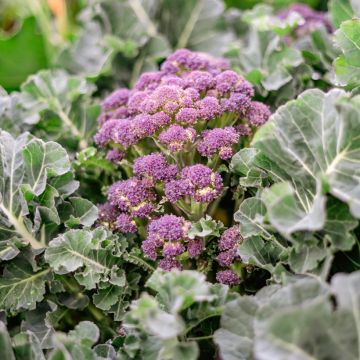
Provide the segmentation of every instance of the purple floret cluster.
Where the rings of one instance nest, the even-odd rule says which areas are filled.
[[[142,244],[142,249],[145,255],[150,259],[155,261],[160,257],[159,267],[165,270],[170,270],[173,268],[177,268],[181,269],[182,265],[176,257],[177,257],[183,254],[187,251],[190,258],[195,258],[199,256],[203,250],[203,243],[201,239],[191,239],[188,237],[188,233],[191,227],[191,222],[186,220],[185,218],[173,215],[164,215],[159,218],[152,220],[149,224],[147,237]]]
[[[243,239],[240,233],[240,229],[237,225],[228,229],[224,232],[220,238],[218,245],[219,253],[216,259],[220,266],[224,268],[230,268],[237,259],[239,259],[238,250],[238,246],[242,243]],[[227,270],[222,270],[217,273],[216,277],[219,282],[229,285],[236,285],[241,281],[234,271],[230,269],[225,269]]]
[[[295,30],[296,37],[300,38],[307,35],[319,27],[323,26],[329,34],[333,32],[333,28],[330,21],[326,16],[326,13],[317,11],[313,9],[307,5],[298,3],[299,4],[293,4],[286,9],[279,12],[277,16],[281,19],[287,19],[291,13],[297,13],[304,19],[304,23],[300,24]]]
[[[254,93],[252,86],[243,76],[231,70],[227,61],[206,54],[180,49],[171,54],[162,64],[160,70],[142,74],[132,89],[119,89],[110,94],[102,103],[102,113],[99,119],[99,129],[95,137],[96,144],[105,150],[107,160],[124,169],[126,177],[109,186],[107,203],[99,206],[99,223],[123,233],[139,233],[143,239],[141,248],[148,259],[156,261],[163,270],[187,268],[195,261],[206,263],[206,253],[207,239],[188,236],[193,223],[206,216],[214,200],[220,200],[228,186],[229,179],[222,176],[218,170],[222,163],[225,167],[235,152],[239,150],[244,137],[251,136],[255,129],[267,121],[271,114],[268,106],[252,100]],[[236,283],[229,274],[231,264],[237,259],[236,248],[239,243],[239,233],[234,238],[234,244],[230,246],[221,245],[230,239],[235,229],[229,228],[220,239],[216,264],[222,269],[218,274],[218,281],[232,285]]]

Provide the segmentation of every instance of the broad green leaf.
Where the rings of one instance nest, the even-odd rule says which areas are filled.
[[[4,241],[0,242],[0,259],[3,261],[7,261],[12,259],[18,255],[20,251],[19,250],[11,241]]]
[[[15,34],[13,36],[0,38],[0,53],[4,55],[0,60],[0,84],[8,89],[17,89],[24,80],[30,75],[39,70],[48,66],[48,60],[46,52],[46,48],[47,46],[45,36],[38,29],[37,19],[34,17],[27,17],[23,22],[19,31]],[[26,58],[26,61],[21,61],[19,60]]]
[[[93,323],[89,321],[81,321],[75,328],[75,329],[69,332],[68,336],[76,340],[81,342],[82,344],[90,346],[94,344],[98,341],[100,334],[98,327]]]
[[[95,360],[99,359],[92,349],[92,345],[98,341],[99,335],[99,329],[95,324],[89,321],[81,321],[75,328],[67,334],[61,333],[56,333],[53,338],[55,349],[49,353],[48,359],[56,360],[59,359],[68,359],[91,360]]]
[[[221,327],[215,333],[214,341],[220,348],[221,357],[225,360],[247,360],[254,359],[253,352],[254,326],[254,319],[259,306],[259,305],[255,297],[243,297],[227,304],[224,312],[221,318]]]
[[[303,360],[318,359],[357,359],[359,355],[359,287],[360,272],[349,274],[336,274],[329,286],[317,279],[306,278],[302,279],[290,279],[289,284],[281,286],[266,286],[254,296],[242,296],[238,300],[228,303],[222,316],[220,329],[215,332],[215,342],[220,348],[220,355],[224,360],[247,359],[299,359]],[[331,300],[331,295],[335,297],[335,302]]]
[[[215,342],[220,348],[220,355],[225,360],[246,359],[270,359],[267,348],[261,346],[264,341],[263,337],[267,327],[274,317],[282,318],[286,321],[287,317],[286,314],[293,309],[303,309],[307,304],[318,303],[324,303],[329,300],[329,290],[325,284],[320,283],[316,280],[307,278],[308,279],[299,279],[283,287],[275,285],[265,287],[255,296],[243,296],[236,300],[228,303],[222,316],[220,329],[215,332]],[[302,327],[298,327],[298,322],[292,322],[293,329],[303,331]],[[279,354],[272,359],[281,359]],[[296,347],[290,347],[294,352]],[[290,359],[291,357],[285,358],[282,359]]]
[[[95,77],[112,73],[112,78],[124,83],[133,83],[141,72],[156,70],[160,61],[176,48],[187,48],[199,51],[205,51],[219,55],[223,53],[233,39],[232,32],[226,28],[223,3],[218,0],[190,0],[185,3],[180,1],[158,0],[147,1],[141,0],[115,2],[110,0],[99,0],[87,7],[80,15],[80,20],[84,25],[84,29],[79,35],[73,44],[67,46],[61,53],[57,63],[71,72]]]
[[[57,116],[60,121],[60,129],[56,129],[57,133],[56,135],[59,136],[58,132],[64,130],[70,133],[72,137],[78,140],[80,148],[85,148],[89,139],[92,135],[90,129],[94,130],[95,122],[99,112],[98,107],[93,115],[94,108],[90,111],[86,106],[85,97],[92,94],[94,90],[94,86],[90,84],[83,78],[70,75],[63,70],[55,70],[51,71],[42,71],[30,77],[21,87],[21,106],[26,111],[31,111],[38,116],[38,122],[44,112],[48,111]],[[50,132],[48,125],[45,131]],[[78,103],[79,99],[84,103]]]
[[[80,269],[82,270],[76,273],[75,277],[79,283],[89,289],[95,288],[98,283],[102,280],[107,281],[119,260],[113,255],[111,251],[101,248],[101,243],[106,240],[108,234],[105,230],[99,229],[94,231],[82,230],[71,230],[59,236],[51,241],[45,253],[45,259],[57,274],[67,274]]]
[[[27,132],[14,139],[9,133],[1,130],[0,135],[0,239],[8,242],[1,244],[1,251],[5,251],[3,257],[12,256],[11,248],[14,244],[17,248],[24,242],[29,243],[35,248],[42,248],[46,241],[58,232],[62,220],[66,221],[71,215],[65,216],[66,212],[62,212],[64,204],[64,199],[77,189],[78,183],[74,179],[69,158],[65,150],[58,144],[54,142],[45,142],[39,139],[30,137]],[[86,200],[83,204],[82,199],[77,198],[72,214],[77,217],[77,225],[90,225],[94,218],[96,210]],[[88,212],[82,213],[80,203],[88,207]]]
[[[49,301],[45,302],[38,303],[36,309],[31,311],[27,311],[24,315],[24,319],[21,324],[21,328],[22,333],[29,333],[33,334],[37,337],[41,349],[49,349],[53,347],[52,336],[55,332],[54,327],[45,319],[56,310],[57,306],[53,303]]]
[[[339,28],[342,22],[350,19],[357,15],[360,15],[360,7],[356,0],[329,0],[329,10],[332,22],[335,27]]]
[[[283,234],[290,234],[303,229],[311,231],[321,230],[325,223],[325,197],[319,194],[316,194],[311,205],[306,208],[301,203],[297,197],[294,189],[289,182],[277,183],[265,190],[262,196],[262,199],[267,209],[267,214],[271,223]]]
[[[77,226],[79,225],[90,226],[94,223],[98,216],[98,211],[95,205],[92,204],[89,200],[76,197],[70,197],[70,201],[74,211],[70,216],[70,219],[65,222],[66,226],[71,227]]]
[[[263,224],[266,213],[266,209],[264,204],[260,198],[254,198],[249,198],[244,200],[241,204],[238,211],[234,215],[234,220],[241,224],[241,234],[245,239],[257,235],[263,235],[261,236],[268,239],[271,237],[271,233],[265,229]]]
[[[262,198],[268,211],[271,223],[281,232],[288,234],[301,230],[318,230],[324,228],[326,215],[326,211],[323,193],[328,192],[342,201],[347,203],[353,216],[360,218],[360,207],[358,189],[360,169],[358,162],[360,151],[360,143],[357,135],[360,130],[360,98],[356,96],[351,98],[341,90],[333,90],[326,94],[316,89],[302,93],[297,100],[293,100],[278,109],[266,126],[261,129],[254,138],[253,145],[260,150],[265,158],[254,161],[254,165],[269,173],[275,182],[280,182],[269,189]]]
[[[205,276],[200,273],[192,271],[177,271],[165,272],[157,269],[149,279],[146,284],[146,286],[157,292],[160,303],[169,311],[173,313],[187,308],[196,302],[207,301],[211,301],[214,297],[210,292],[210,284],[205,281]]]
[[[272,272],[284,251],[286,255],[287,249],[283,246],[274,240],[276,238],[270,238],[269,240],[265,240],[258,236],[253,236],[244,240],[240,246],[238,251],[242,261],[246,264],[254,265]]]
[[[71,166],[69,158],[65,150],[58,144],[54,142],[44,142],[38,139],[35,139],[26,144],[23,150],[25,169],[27,175],[25,180],[30,186],[31,191],[37,196],[41,194],[45,189],[47,177],[59,176],[64,174],[69,171]]]
[[[14,346],[14,351],[17,359],[22,360],[45,360],[45,357],[43,353],[38,338],[30,331],[25,332],[27,333],[22,332],[16,335],[13,339]]]
[[[181,318],[175,314],[171,314],[161,309],[158,302],[153,298],[146,294],[134,303],[133,303],[130,311],[125,319],[125,327],[127,327],[127,321],[137,321],[140,327],[151,335],[155,336],[162,340],[167,340],[176,338],[184,329],[184,324]]]
[[[15,312],[20,310],[27,309],[33,310],[38,302],[44,298],[46,281],[50,278],[50,269],[39,269],[39,271],[34,271],[28,260],[21,256],[19,256],[14,260],[12,260],[9,264],[5,266],[2,277],[0,280],[0,309],[2,310]]]
[[[337,83],[342,86],[349,86],[351,89],[360,85],[360,19],[355,18],[344,22],[340,25],[340,29],[335,33],[336,41],[343,54],[334,61],[334,65]]]
[[[15,357],[12,348],[11,339],[6,328],[5,324],[1,321],[0,322],[0,346],[2,358],[4,360],[15,360]]]
[[[93,296],[93,301],[96,307],[103,310],[110,310],[113,305],[117,303],[120,299],[119,299],[123,292],[123,290],[121,287],[110,284],[109,284],[103,288],[100,288]]]

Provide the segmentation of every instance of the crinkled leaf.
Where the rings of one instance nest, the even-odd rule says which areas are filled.
[[[75,276],[79,283],[90,289],[94,288],[101,279],[107,280],[118,260],[112,255],[111,251],[101,248],[101,243],[106,240],[108,235],[106,231],[102,229],[92,231],[84,230],[71,230],[59,236],[51,241],[45,253],[45,259],[57,274],[66,274],[81,269]]]
[[[34,309],[37,303],[44,298],[46,281],[49,277],[50,269],[41,269],[38,271],[34,271],[33,268],[26,258],[19,256],[14,260],[12,260],[9,264],[5,266],[2,277],[0,280],[0,310],[15,311],[26,309]]]
[[[45,189],[47,177],[59,176],[64,174],[70,170],[70,163],[69,158],[65,150],[58,144],[54,142],[46,142],[46,143],[39,139],[35,139],[26,144],[23,150],[24,162],[26,175],[27,175],[25,180],[30,186],[30,190],[36,195],[40,195]]]
[[[205,281],[205,276],[200,273],[192,271],[177,271],[165,272],[157,269],[147,281],[146,286],[157,292],[157,298],[162,305],[171,312],[177,312],[187,308],[195,302],[210,301],[215,297],[210,292],[210,284]]]
[[[240,246],[238,252],[243,262],[246,264],[254,265],[272,272],[284,250],[287,250],[278,243],[274,241],[274,238],[270,238],[269,240],[265,240],[258,236],[253,236],[244,240]]]
[[[266,214],[266,209],[264,204],[260,198],[248,198],[243,201],[240,206],[238,211],[234,215],[234,220],[241,224],[241,234],[245,239],[257,235],[261,235],[265,238],[270,238],[271,234],[264,228],[263,223],[263,219]]]
[[[334,66],[336,75],[336,79],[339,85],[348,86],[352,88],[360,85],[360,19],[352,19],[342,23],[339,30],[335,33],[336,41],[343,54],[334,61]]]
[[[297,100],[293,100],[278,109],[272,117],[270,122],[257,133],[253,143],[255,147],[261,150],[266,159],[261,158],[253,163],[270,174],[275,182],[282,182],[282,184],[277,184],[264,193],[263,200],[267,208],[271,222],[280,232],[287,233],[302,230],[316,230],[324,227],[326,210],[322,192],[329,192],[334,196],[348,204],[351,212],[355,217],[360,217],[360,207],[358,189],[360,168],[358,161],[360,150],[360,142],[357,135],[360,130],[360,98],[356,96],[350,99],[343,91],[333,90],[326,94],[316,89],[302,93]]]
[[[76,197],[69,198],[73,208],[73,214],[70,215],[70,219],[65,222],[66,227],[74,227],[79,225],[90,226],[94,223],[98,215],[98,211],[96,206],[92,204],[89,200]]]
[[[195,237],[199,237],[216,236],[216,237],[220,236],[220,231],[224,228],[223,224],[219,221],[214,221],[211,217],[207,215],[206,218],[202,218],[197,222],[192,224],[192,226],[188,233],[190,239],[194,239]]]

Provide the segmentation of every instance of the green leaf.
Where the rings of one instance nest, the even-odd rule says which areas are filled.
[[[272,117],[270,122],[259,131],[254,138],[253,145],[261,151],[267,160],[261,159],[254,164],[269,174],[276,182],[280,182],[269,189],[262,198],[268,210],[271,223],[281,232],[288,234],[301,230],[314,230],[323,228],[325,224],[326,210],[322,192],[328,192],[349,205],[351,215],[360,218],[360,204],[357,200],[360,168],[358,161],[360,150],[360,143],[356,135],[360,130],[359,114],[360,110],[360,98],[356,96],[351,98],[340,90],[333,90],[326,94],[316,89],[302,93],[297,100],[293,100],[278,109]]]
[[[80,269],[75,276],[79,283],[89,289],[93,288],[102,280],[106,281],[111,275],[114,268],[119,260],[112,255],[111,251],[101,248],[101,243],[107,240],[108,233],[104,229],[99,229],[94,231],[82,230],[71,230],[59,236],[51,241],[45,253],[45,259],[53,269],[55,273],[62,274],[70,273]]]
[[[192,224],[192,226],[188,233],[188,235],[190,239],[194,239],[196,237],[201,237],[214,236],[218,237],[220,236],[220,232],[224,227],[224,225],[219,221],[215,221],[208,215],[207,214],[205,218],[201,218],[198,222]]]
[[[49,238],[53,237],[58,231],[65,213],[63,211],[65,198],[77,189],[78,183],[74,179],[69,158],[66,152],[59,144],[52,142],[45,142],[36,138],[31,138],[27,132],[14,139],[9,133],[1,130],[0,135],[0,239],[8,241],[1,245],[5,257],[14,255],[10,247],[18,247],[22,242],[29,243],[35,248],[41,248]],[[72,214],[77,217],[77,224],[90,225],[95,216],[96,209],[87,202],[77,198]],[[83,208],[88,207],[88,212],[83,213],[80,204],[87,205]],[[41,238],[41,242],[37,239]]]
[[[210,294],[210,284],[205,281],[205,275],[194,271],[182,271],[180,272],[176,271],[168,272],[157,270],[152,275],[145,285],[158,293],[157,297],[162,305],[171,312],[177,312],[187,308],[196,302],[206,301],[210,301],[215,297]]]
[[[306,278],[295,280],[291,283],[282,287],[275,285],[265,287],[258,292],[256,296],[243,296],[234,301],[228,303],[221,318],[221,328],[215,332],[215,342],[220,348],[220,355],[224,360],[247,359],[282,359],[281,355],[273,353],[263,346],[265,329],[275,316],[287,322],[287,313],[295,309],[302,310],[308,304],[329,302],[329,290],[326,285],[313,279]],[[292,324],[293,333],[304,330],[299,323],[293,321]],[[291,346],[293,354],[297,354],[297,348]],[[309,330],[308,337],[314,336],[314,331]],[[309,359],[305,357],[299,357],[299,359]]]
[[[17,359],[22,360],[45,360],[45,357],[43,353],[38,338],[30,331],[25,332],[27,333],[22,332],[16,335],[13,339],[14,346],[14,351]]]
[[[79,225],[90,226],[94,223],[98,216],[98,212],[97,207],[88,200],[76,197],[69,198],[73,208],[73,214],[70,215],[70,219],[65,222],[66,227],[74,227]]]
[[[239,247],[239,254],[243,262],[246,264],[254,265],[272,272],[280,258],[281,254],[286,249],[274,241],[274,238],[270,238],[269,240],[265,240],[258,236],[253,236],[244,240],[243,242]]]
[[[15,360],[15,357],[12,348],[11,339],[6,328],[5,324],[1,321],[0,322],[0,347],[2,355],[3,360]]]
[[[341,23],[352,18],[357,14],[358,16],[360,13],[360,7],[356,4],[356,0],[330,0],[329,5],[329,10],[332,22],[335,27],[338,28],[340,27]]]
[[[39,139],[35,139],[26,144],[23,150],[25,169],[27,175],[26,180],[30,186],[30,190],[36,195],[40,195],[45,189],[47,177],[59,176],[64,174],[69,171],[71,166],[69,158],[65,150],[58,144],[54,142],[46,142],[46,143]]]
[[[91,95],[94,90],[94,86],[86,82],[84,78],[69,75],[64,70],[54,70],[52,71],[41,71],[30,77],[21,87],[21,104],[22,108],[37,115],[39,121],[43,113],[47,111],[57,116],[60,121],[60,126],[70,133],[72,137],[78,140],[80,148],[87,148],[87,141],[91,137],[95,127],[96,118],[99,114],[99,107],[86,108],[85,96]],[[56,129],[56,136],[59,137],[59,129]],[[49,126],[45,126],[46,131],[49,132]],[[82,103],[77,102],[81,99]],[[62,133],[63,131],[60,127]]]
[[[33,17],[29,17],[24,20],[20,29],[16,34],[10,37],[0,37],[0,53],[7,55],[0,58],[0,84],[8,89],[15,89],[30,75],[43,68],[48,67],[48,61],[46,51],[46,39],[44,39],[44,34],[38,31],[37,19]],[[18,59],[22,59],[26,57],[26,61],[21,62],[21,67]]]
[[[75,329],[69,332],[68,336],[79,341],[83,344],[89,346],[91,346],[97,342],[99,338],[100,334],[98,327],[93,323],[89,321],[81,321],[75,328]]]
[[[320,230],[324,227],[325,221],[325,197],[319,194],[316,194],[313,199],[313,203],[308,208],[304,208],[304,206],[297,197],[294,189],[289,182],[275,184],[264,191],[262,199],[267,209],[267,213],[270,221],[276,228],[280,232],[286,235],[293,233],[299,230],[304,230],[313,231]]]
[[[352,88],[360,85],[360,19],[354,19],[343,22],[340,26],[340,28],[335,34],[336,42],[343,54],[334,61],[334,65],[337,83],[342,86],[348,86]]]
[[[0,280],[0,310],[10,311],[14,312],[25,309],[34,309],[37,303],[43,299],[45,292],[45,281],[49,279],[50,268],[42,269],[38,271],[34,271],[27,259],[19,255],[15,260],[5,266],[2,277]]]
[[[234,220],[241,224],[241,234],[245,239],[256,235],[261,235],[265,238],[269,239],[271,237],[271,233],[264,228],[263,224],[264,220],[263,219],[266,214],[266,209],[264,204],[260,198],[248,198],[243,201],[240,206],[238,211],[234,215]]]
[[[113,285],[110,284],[104,288],[98,290],[93,296],[93,301],[96,307],[103,310],[110,310],[111,307],[119,301],[120,296],[123,292],[123,288]]]

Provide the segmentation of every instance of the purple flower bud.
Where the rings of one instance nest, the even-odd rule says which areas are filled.
[[[199,70],[208,71],[211,73],[218,73],[228,68],[230,64],[224,59],[218,59],[211,56],[207,54],[201,53],[193,52],[187,49],[178,49],[165,60],[161,67],[162,71],[167,74],[180,74],[189,71]]]
[[[240,283],[240,280],[238,276],[231,270],[225,270],[223,271],[219,271],[216,275],[216,280],[220,283],[225,284],[230,286],[232,285],[236,285]]]
[[[181,88],[185,88],[186,83],[185,82],[183,79],[177,76],[173,75],[167,75],[162,78],[161,85],[173,85],[177,86]]]
[[[186,145],[193,143],[196,137],[196,132],[193,128],[189,127],[188,128],[184,128],[178,125],[172,125],[166,130],[162,132],[159,136],[159,141],[163,144],[172,152],[177,152],[181,151],[185,149]]]
[[[143,241],[141,246],[143,253],[144,251],[145,256],[154,261],[157,259],[157,248],[159,247],[156,241],[153,241],[153,239],[148,239],[144,241]],[[160,245],[161,247],[161,242]]]
[[[208,72],[204,71],[192,71],[185,76],[185,82],[187,86],[187,87],[191,87],[201,92],[205,91],[214,87],[215,83],[213,76],[213,75]]]
[[[214,97],[207,96],[197,102],[196,105],[199,111],[200,118],[206,120],[210,120],[215,118],[221,115],[221,107],[218,100]]]
[[[223,99],[222,98],[221,104],[223,111],[231,112],[235,113],[239,113],[240,115],[244,115],[248,109],[251,104],[251,100],[250,99],[247,95],[239,93],[232,93],[229,98]]]
[[[193,190],[192,195],[196,201],[201,202],[211,202],[220,195],[223,188],[223,184],[222,180],[221,175],[215,172],[212,172],[212,170],[206,166],[201,164],[190,166],[184,168],[181,173],[181,179],[188,181],[193,186]]]
[[[219,242],[218,246],[221,251],[223,251],[235,248],[243,241],[243,239],[240,233],[240,229],[238,225],[235,225],[225,230],[220,239]]]
[[[152,154],[141,157],[135,160],[133,167],[133,171],[135,175],[147,177],[152,179],[156,181],[158,180],[163,181],[168,181],[176,177],[177,169],[176,165],[169,165],[166,161],[165,156],[161,153],[152,153]]]
[[[179,123],[186,125],[191,125],[196,123],[199,116],[198,112],[196,109],[192,108],[182,108],[176,115],[176,121]]]
[[[114,150],[109,150],[106,155],[106,160],[110,161],[114,163],[118,163],[119,162],[125,157],[125,153],[123,151],[116,149],[112,149]]]
[[[186,251],[185,246],[179,242],[166,242],[163,247],[163,249],[162,253],[164,257],[174,257],[180,255]]]
[[[236,126],[235,125],[235,129],[240,136],[247,136],[251,135],[252,131],[249,125],[247,124],[241,124]]]
[[[122,106],[126,105],[128,101],[131,94],[131,90],[124,88],[113,91],[101,104],[103,110],[106,111],[113,110],[121,106]]]
[[[182,270],[182,266],[179,261],[176,260],[171,258],[165,258],[160,260],[158,265],[159,267],[160,268],[166,271],[170,271],[173,269],[175,269]]]
[[[217,91],[222,95],[223,95],[231,91],[236,85],[241,83],[244,79],[239,75],[235,72],[230,70],[228,70],[221,73],[215,77],[216,87]]]
[[[117,109],[112,113],[112,117],[115,119],[125,119],[129,117],[130,115],[129,111],[127,107],[121,107]]]
[[[189,241],[187,245],[188,255],[189,253],[189,258],[196,258],[201,254],[204,249],[204,244],[202,239],[194,239]]]
[[[135,114],[140,113],[142,108],[142,104],[146,101],[148,97],[149,91],[136,91],[138,92],[134,92],[130,97],[128,103],[128,109],[131,114]]]
[[[116,229],[121,232],[126,233],[134,233],[137,231],[137,227],[135,222],[130,215],[129,215],[125,213],[120,213],[116,220]]]
[[[152,90],[156,89],[160,82],[162,77],[162,73],[160,72],[146,72],[142,74],[141,74],[139,78],[135,84],[134,88],[139,91],[148,90]]]
[[[157,128],[161,128],[163,126],[168,125],[171,121],[171,117],[167,114],[163,112],[157,112],[151,116],[153,122]]]
[[[190,229],[191,223],[187,221],[182,217],[180,217],[173,215],[164,215],[157,219],[151,221],[148,226],[148,233],[150,238],[155,236],[159,239],[164,242],[171,241],[179,241],[183,239],[187,238],[187,234],[189,229]]]
[[[312,9],[312,8],[305,4],[293,4],[286,9],[278,13],[277,16],[281,19],[286,19],[291,12],[295,12],[301,15],[306,22],[298,26],[296,30],[296,34],[298,37],[305,36],[315,30],[319,26],[323,25],[327,31],[332,34],[333,30],[331,23],[326,17],[326,13],[316,11]]]
[[[175,180],[168,182],[165,186],[165,194],[167,198],[171,203],[175,203],[176,202],[185,196],[194,194],[194,186],[187,180]]]
[[[106,144],[112,140],[112,136],[114,129],[117,125],[120,120],[111,119],[103,123],[103,124],[100,129],[94,137],[94,140],[96,144],[100,147],[104,147]]]
[[[237,257],[238,259],[237,251],[238,250],[234,248],[220,253],[216,258],[218,263],[223,267],[230,266]]]
[[[239,135],[233,127],[227,127],[225,128],[216,128],[211,130],[207,130],[203,132],[203,136],[201,141],[197,144],[197,149],[202,156],[211,157],[217,153],[219,153],[220,157],[225,160],[231,158],[233,154],[232,147],[234,144],[238,143],[239,139]]]
[[[260,102],[254,102],[256,101],[252,102],[247,112],[246,116],[250,124],[255,126],[259,126],[263,124],[268,120],[271,115],[270,108],[269,110],[268,106]]]
[[[105,202],[107,203],[97,205],[98,209],[98,222],[104,224],[110,224],[115,222],[117,217],[119,214],[119,210],[116,206],[109,203],[110,202]]]
[[[122,180],[115,183],[109,188],[108,195],[109,202],[125,212],[133,214],[133,216],[144,217],[150,214],[154,208],[153,202],[155,201],[156,197],[154,192],[145,181],[133,177],[126,180]]]
[[[254,96],[254,91],[253,87],[248,81],[244,80],[235,86],[234,92],[243,94],[251,98],[252,97]]]

